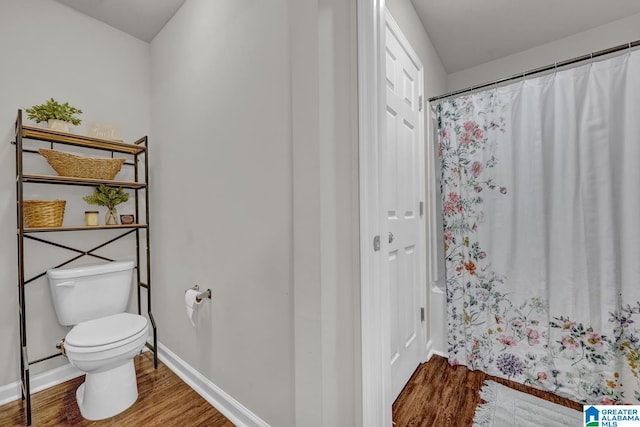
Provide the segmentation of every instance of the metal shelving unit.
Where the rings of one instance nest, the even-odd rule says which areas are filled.
[[[146,136],[130,144],[116,141],[54,131],[47,129],[22,125],[22,111],[19,109],[15,125],[15,139],[12,143],[16,149],[16,198],[18,273],[18,295],[20,335],[20,363],[22,390],[22,397],[26,406],[26,425],[31,425],[30,366],[62,355],[59,351],[55,354],[34,360],[29,359],[26,328],[27,322],[25,292],[26,285],[44,276],[46,271],[29,278],[25,278],[25,257],[24,242],[29,239],[73,252],[77,255],[51,268],[62,267],[84,256],[88,256],[107,261],[113,260],[95,253],[99,249],[134,233],[136,242],[137,304],[138,314],[142,314],[142,288],[147,289],[147,313],[152,327],[153,335],[152,343],[145,344],[154,353],[154,367],[157,368],[157,334],[156,325],[151,308],[151,268],[149,210],[149,195],[148,140]],[[140,222],[135,224],[100,226],[72,226],[37,228],[25,228],[23,219],[24,185],[30,183],[75,186],[95,186],[102,184],[121,187],[133,190],[135,201],[135,218]],[[24,146],[22,141],[27,139],[48,142],[51,148],[56,145],[81,147],[110,152],[112,157],[116,152],[133,156],[133,161],[124,163],[134,168],[134,181],[100,180],[25,173],[23,169],[23,157],[25,153],[33,154],[39,151]],[[81,232],[88,230],[117,230],[121,233],[88,250],[83,250],[48,240],[37,235],[42,233]],[[141,266],[143,252],[146,271],[146,283],[142,281]],[[140,221],[140,204],[144,201],[144,221]],[[141,190],[145,196],[140,195]]]

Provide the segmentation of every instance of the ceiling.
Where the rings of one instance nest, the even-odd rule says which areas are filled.
[[[186,0],[54,0],[72,8],[84,14],[94,18],[146,42],[150,42],[160,31],[183,4]]]
[[[572,35],[640,12],[640,0],[421,0],[411,0],[447,72],[452,73]],[[183,4],[186,0],[55,0],[147,42],[151,41]]]
[[[593,28],[640,12],[640,1],[635,0],[441,0],[411,0],[447,72],[452,73],[519,52]]]

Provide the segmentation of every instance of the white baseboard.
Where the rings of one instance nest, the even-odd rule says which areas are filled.
[[[270,427],[267,423],[254,414],[193,368],[162,344],[158,342],[158,357],[165,365],[234,424],[239,427]],[[39,374],[31,375],[30,384],[32,394],[85,374],[68,363],[60,367],[49,370]],[[17,381],[0,387],[0,405],[21,399],[21,382]],[[142,351],[147,350],[145,346]]]
[[[68,363],[64,365],[44,372],[39,374],[31,375],[30,382],[31,394],[32,394],[85,374]],[[0,405],[21,399],[21,381],[17,381],[0,387]]]
[[[165,365],[201,396],[234,424],[239,427],[270,427],[267,423],[261,419],[193,368],[162,344],[158,342],[158,357]]]
[[[426,350],[427,348],[427,357],[426,359],[427,361],[431,359],[433,355],[436,355],[448,358],[448,357],[447,353],[433,348],[434,347],[433,340],[430,339],[427,343]]]
[[[427,356],[427,360],[430,360],[434,355],[441,356],[441,357],[448,358],[448,356],[446,352],[438,351],[439,350],[430,349]]]

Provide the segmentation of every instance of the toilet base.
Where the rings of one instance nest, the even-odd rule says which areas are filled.
[[[117,367],[97,373],[86,373],[85,382],[79,386],[76,392],[76,399],[82,416],[89,420],[100,420],[114,416],[127,409],[137,400],[138,394],[136,374],[133,359],[129,359]]]

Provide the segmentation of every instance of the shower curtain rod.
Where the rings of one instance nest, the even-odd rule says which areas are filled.
[[[545,72],[576,63],[588,60],[620,51],[640,46],[640,40],[636,40],[636,41],[602,50],[570,59],[545,66],[533,69],[494,81],[485,83],[478,85],[474,85],[464,89],[429,98],[428,101],[431,102],[450,97],[496,85],[506,82]]]

